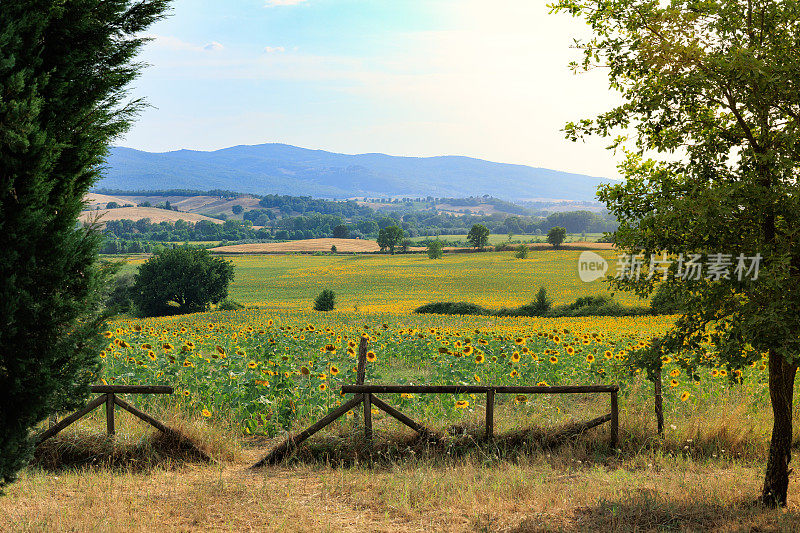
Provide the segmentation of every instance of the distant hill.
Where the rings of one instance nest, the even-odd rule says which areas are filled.
[[[123,147],[113,147],[110,151],[104,178],[97,183],[98,188],[136,190],[195,189],[201,190],[224,189],[245,193],[302,195],[324,198],[345,198],[370,196],[461,197],[489,195],[508,200],[543,199],[594,200],[597,185],[610,180],[540,168],[491,162],[462,156],[418,157],[401,157],[378,154],[349,155],[301,148],[283,144],[263,144],[252,146],[237,146],[210,152],[185,150],[162,153],[151,153]]]

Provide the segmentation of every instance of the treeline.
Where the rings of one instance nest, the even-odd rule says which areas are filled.
[[[201,196],[214,196],[224,198],[238,198],[243,194],[232,191],[219,189],[215,189],[204,191],[188,189],[148,190],[135,190],[137,191],[103,188],[98,188],[91,191],[93,193],[110,196],[161,196],[165,197],[170,196],[184,197]]]

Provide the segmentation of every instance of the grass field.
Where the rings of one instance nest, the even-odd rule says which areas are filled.
[[[577,242],[581,241],[590,242],[595,242],[603,236],[603,233],[588,233],[584,234],[568,234],[566,238],[565,242]],[[512,242],[518,243],[519,242],[527,243],[536,242],[547,243],[546,235],[512,235]],[[498,245],[508,242],[508,234],[489,234],[489,245]],[[467,236],[465,233],[460,235],[444,235],[440,236],[440,240],[466,242]],[[415,242],[421,242],[436,237],[426,236],[419,236],[409,239]]]

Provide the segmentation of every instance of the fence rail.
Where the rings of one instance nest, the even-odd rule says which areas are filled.
[[[610,413],[601,416],[589,421],[578,424],[577,427],[581,432],[610,421],[610,443],[612,448],[617,448],[619,429],[618,402],[619,385],[549,386],[504,386],[482,385],[398,385],[364,384],[366,363],[367,339],[362,336],[359,347],[356,384],[341,386],[342,394],[356,394],[353,398],[342,405],[332,410],[320,420],[295,436],[290,436],[251,468],[256,468],[279,463],[303,442],[311,436],[359,405],[363,403],[364,431],[365,440],[369,446],[372,442],[372,406],[376,407],[422,435],[436,437],[435,433],[380,399],[375,394],[383,393],[448,394],[486,394],[485,439],[492,439],[494,434],[494,407],[496,394],[561,394],[606,393],[610,395]]]

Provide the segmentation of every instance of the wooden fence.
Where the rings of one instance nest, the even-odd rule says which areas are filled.
[[[192,449],[202,460],[211,461],[210,457],[196,446],[192,441],[178,431],[171,428],[117,396],[123,394],[172,394],[175,390],[169,386],[127,385],[93,385],[90,390],[101,395],[92,400],[83,408],[69,415],[40,434],[37,438],[37,446],[46,440],[52,437],[70,425],[105,403],[107,435],[112,438],[116,433],[115,420],[115,406],[119,406],[144,421]]]
[[[576,429],[581,432],[610,421],[610,443],[612,448],[616,448],[618,441],[619,424],[618,419],[618,385],[558,386],[503,386],[481,385],[394,385],[364,384],[366,364],[366,353],[367,339],[362,336],[359,348],[356,385],[342,385],[341,392],[356,394],[353,398],[331,411],[323,418],[302,432],[288,438],[252,467],[257,468],[280,462],[303,442],[311,436],[359,405],[363,404],[365,441],[371,446],[373,433],[372,428],[372,409],[373,405],[422,435],[436,438],[434,433],[376,396],[380,393],[449,394],[486,394],[485,439],[492,439],[494,432],[494,407],[496,394],[553,394],[606,393],[610,394],[610,413],[601,416],[578,425]]]

